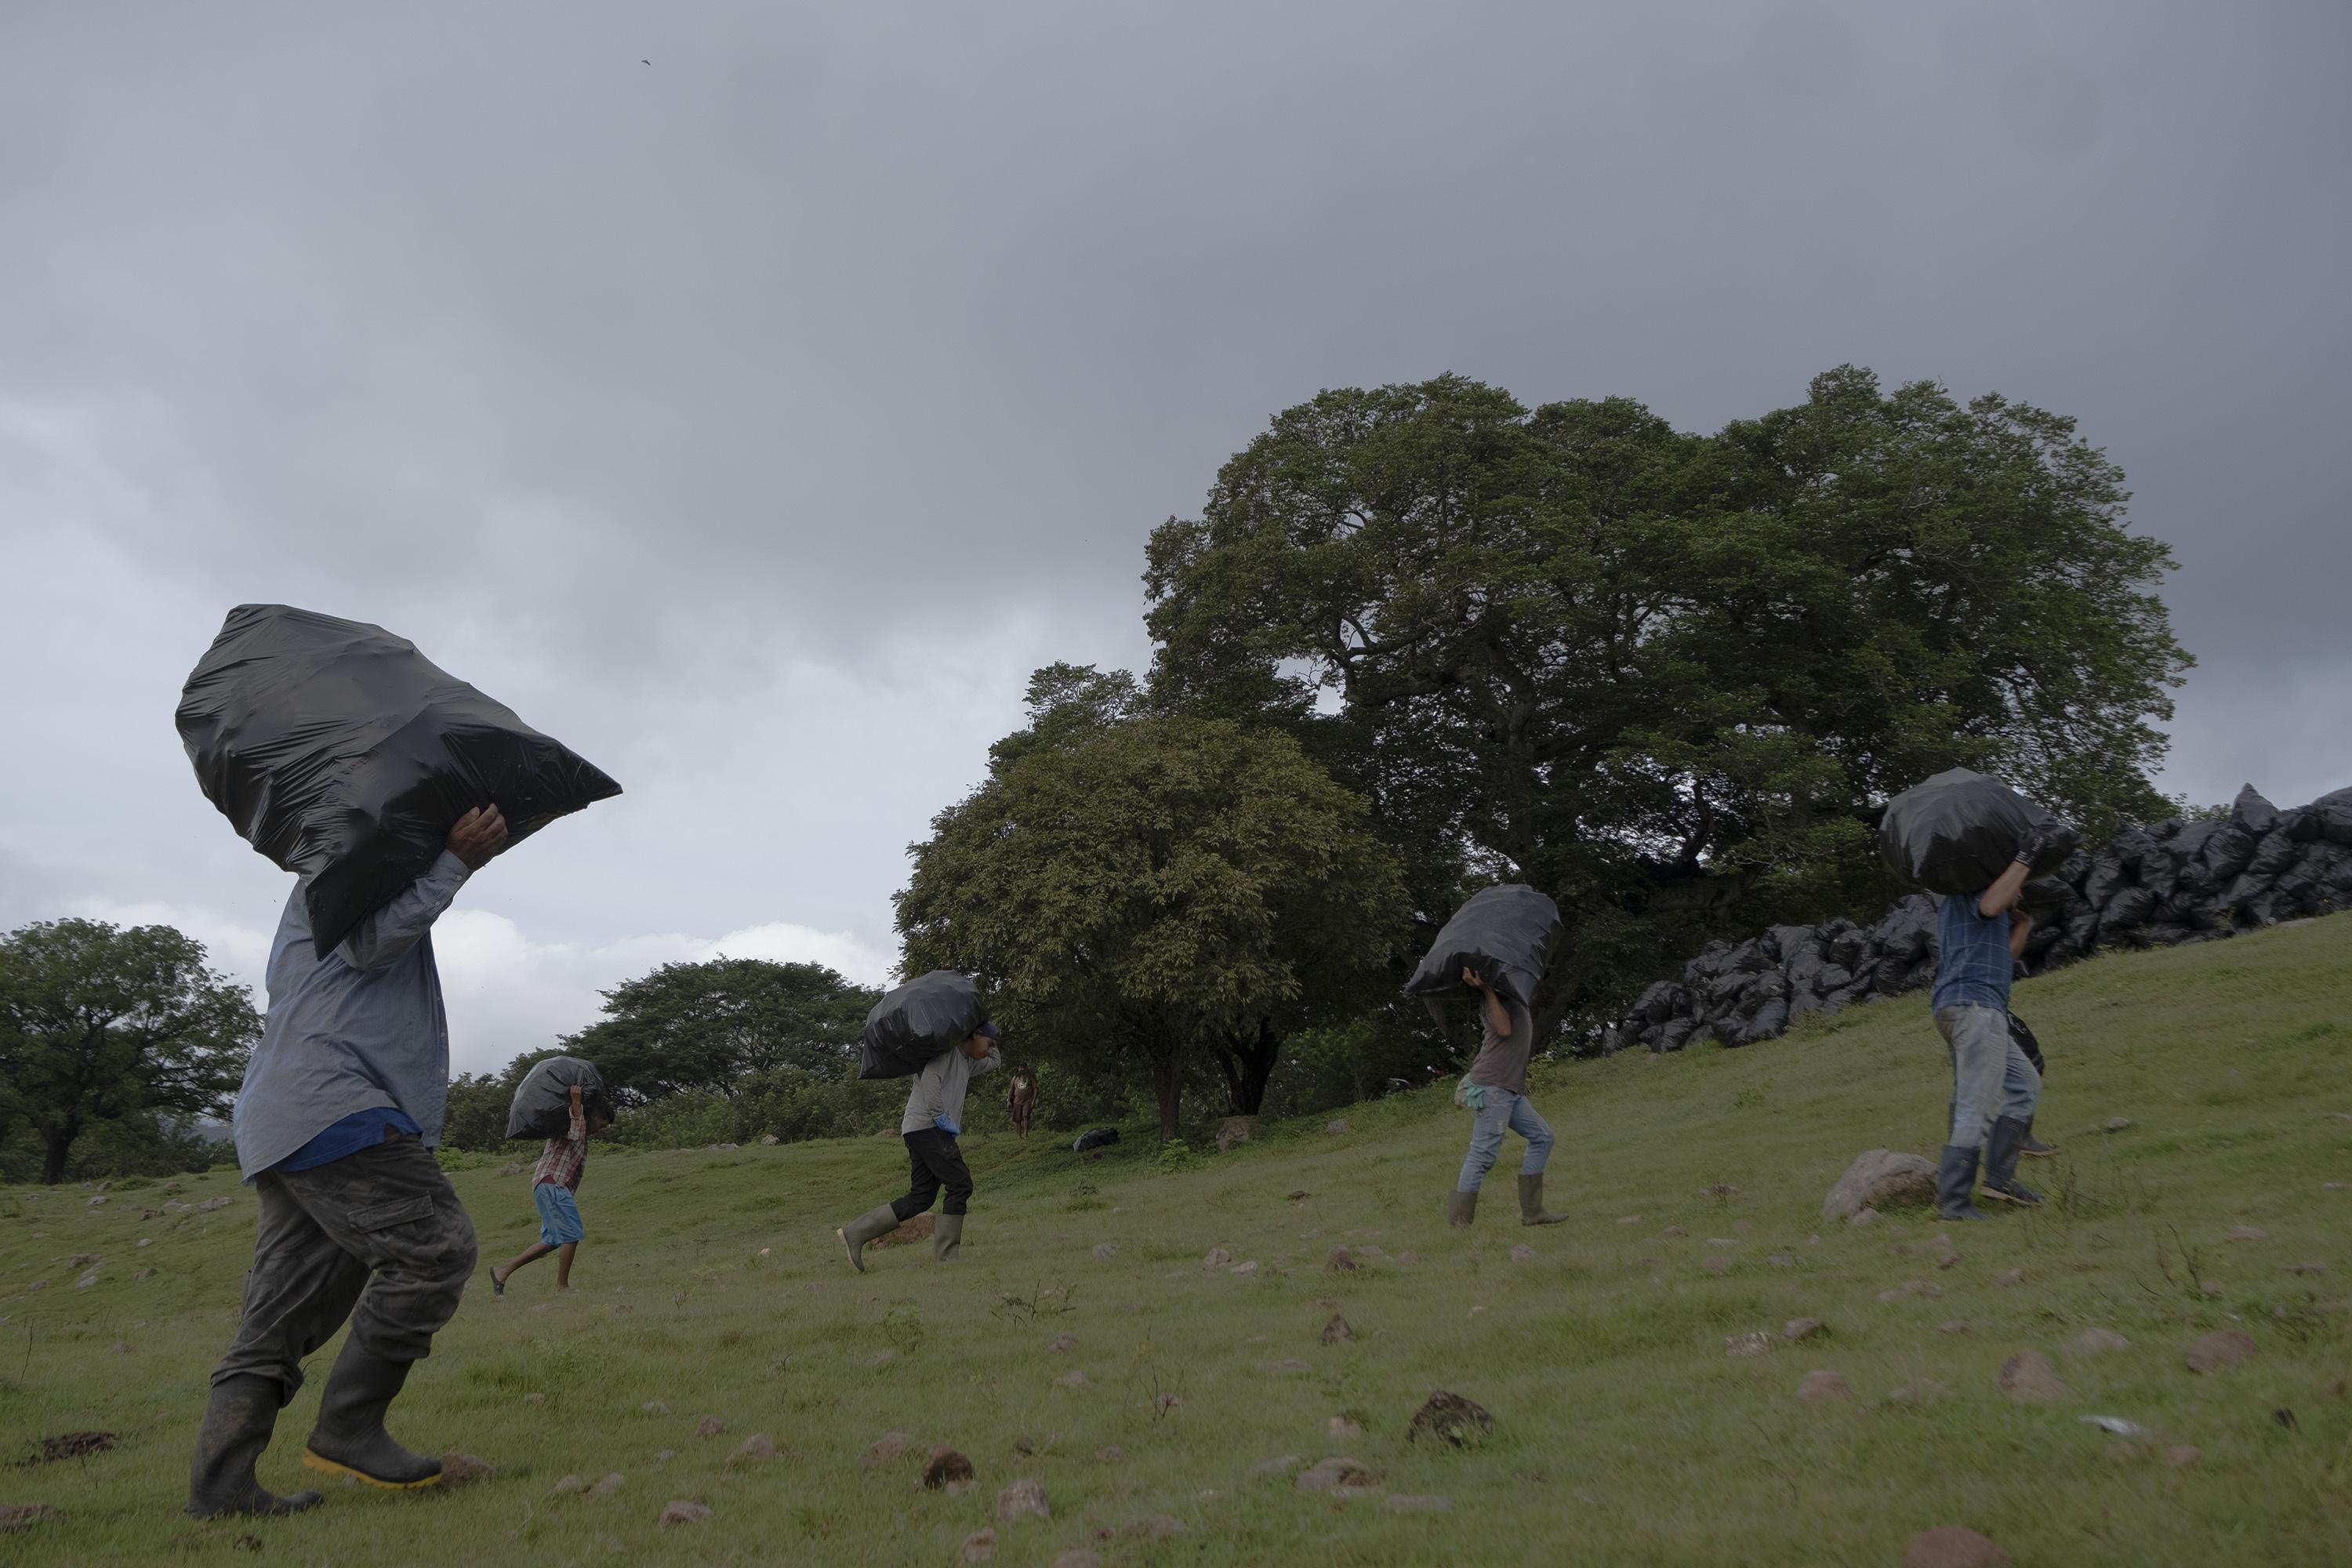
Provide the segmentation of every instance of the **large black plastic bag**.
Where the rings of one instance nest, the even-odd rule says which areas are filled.
[[[1466,994],[1459,977],[1466,967],[1529,1009],[1561,925],[1555,900],[1525,884],[1504,884],[1485,889],[1466,900],[1442,930],[1430,950],[1403,987],[1404,994],[1428,998],[1433,1005],[1444,997]]]
[[[977,984],[965,974],[936,969],[887,993],[868,1014],[864,1029],[860,1079],[879,1079],[914,1076],[930,1060],[968,1038],[989,1017]]]
[[[591,1063],[579,1058],[555,1056],[534,1064],[518,1087],[510,1105],[507,1138],[558,1138],[568,1134],[570,1120],[569,1090],[575,1084],[583,1089],[583,1108],[610,1118],[611,1109],[600,1074]]]
[[[515,841],[560,816],[621,792],[611,777],[380,627],[276,605],[244,605],[230,612],[216,639],[188,679],[176,715],[178,730],[205,793],[243,837],[284,869],[307,878],[306,903],[318,954],[323,958],[364,918],[431,868],[456,821],[474,806],[498,805]]]
[[[2079,847],[2076,830],[1997,780],[1961,767],[1935,775],[1889,801],[1881,822],[1880,845],[1885,861],[1900,875],[1937,894],[1977,894],[1990,886],[2014,860],[2021,837],[2029,827],[2041,830],[2044,845],[2032,862],[2032,874],[2037,878],[2055,872]]]

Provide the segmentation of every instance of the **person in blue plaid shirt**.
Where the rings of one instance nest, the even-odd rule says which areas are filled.
[[[1964,1221],[1988,1218],[1976,1205],[1980,1146],[1984,1163],[1982,1196],[2024,1206],[2038,1205],[2042,1197],[2016,1182],[2015,1170],[2041,1091],[2041,1076],[2012,1037],[2008,1011],[2012,975],[2032,926],[2020,901],[2040,843],[2031,836],[2018,846],[2015,860],[1980,894],[1945,895],[1938,902],[1938,972],[1930,1000],[1934,1020],[1948,1047],[1953,1076],[1948,1133],[1938,1163],[1937,1207],[1939,1218]]]

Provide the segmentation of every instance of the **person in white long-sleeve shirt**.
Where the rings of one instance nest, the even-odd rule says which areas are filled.
[[[933,1234],[935,1261],[956,1260],[974,1182],[958,1144],[970,1079],[995,1069],[1002,1064],[997,1025],[984,1022],[961,1044],[934,1057],[913,1079],[900,1129],[909,1159],[911,1180],[908,1193],[837,1230],[852,1266],[863,1272],[862,1247],[919,1214],[927,1212],[944,1189],[945,1200]]]

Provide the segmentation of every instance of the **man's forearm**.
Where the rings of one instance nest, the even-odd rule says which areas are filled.
[[[362,970],[387,968],[425,934],[438,916],[446,910],[471,873],[456,855],[445,850],[426,873],[362,921],[344,943],[346,957]]]

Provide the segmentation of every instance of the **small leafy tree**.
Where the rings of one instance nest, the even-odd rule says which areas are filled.
[[[691,1090],[731,1097],[751,1075],[791,1067],[828,1079],[842,1079],[854,1069],[865,1016],[879,996],[821,964],[721,958],[698,963],[670,963],[605,993],[604,1018],[562,1042],[562,1051],[593,1062],[618,1103],[635,1106]],[[534,1058],[517,1058],[524,1070]]]
[[[1213,1076],[1234,1113],[1255,1113],[1287,1036],[1354,1012],[1388,982],[1404,910],[1396,861],[1369,832],[1365,805],[1283,734],[1181,716],[1138,717],[1129,678],[1055,666],[1032,685],[1032,727],[999,746],[990,779],[933,821],[933,837],[913,848],[914,874],[897,902],[908,969],[957,968],[980,977],[1026,1054],[1116,1059],[1131,1080],[1150,1084],[1164,1136],[1175,1136],[1187,1074]]]
[[[41,1180],[52,1185],[65,1179],[73,1146],[85,1135],[131,1126],[147,1134],[158,1115],[226,1117],[261,1026],[247,989],[207,968],[204,946],[168,925],[120,928],[108,922],[70,919],[28,925],[0,938],[0,1116],[28,1124],[41,1145]]]

